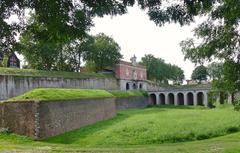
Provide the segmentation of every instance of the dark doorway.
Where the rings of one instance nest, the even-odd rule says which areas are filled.
[[[139,89],[142,89],[142,84],[140,82],[139,87]]]
[[[198,94],[197,92],[197,105],[204,105],[203,100],[204,102],[204,96],[203,92],[199,92]]]
[[[165,96],[162,92],[159,96],[160,102],[161,105],[165,105]]]
[[[156,105],[157,104],[156,101],[156,95],[154,94],[150,94],[150,98],[149,96],[150,99],[149,100],[151,105]]]
[[[194,105],[193,93],[189,92],[187,95],[187,104],[190,105]]]
[[[168,96],[169,103],[170,105],[174,105],[174,94],[173,93],[169,93]]]
[[[133,89],[137,89],[137,87],[136,83],[133,83]]]
[[[184,94],[183,93],[179,93],[177,94],[178,100],[178,104],[180,105],[184,105]]]
[[[126,83],[126,90],[129,90],[130,88],[130,87],[129,83]]]

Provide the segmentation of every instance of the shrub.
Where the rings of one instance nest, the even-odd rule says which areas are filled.
[[[240,111],[240,97],[236,97],[236,98],[233,102],[234,108],[236,111]]]
[[[0,134],[7,134],[11,133],[9,129],[10,128],[0,128]]]

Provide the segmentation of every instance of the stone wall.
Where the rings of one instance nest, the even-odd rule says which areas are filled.
[[[42,102],[39,107],[39,132],[37,136],[39,138],[44,138],[56,135],[75,129],[91,124],[95,123],[95,122],[111,118],[115,116],[116,115],[116,111],[114,102],[114,98],[103,98],[101,99],[82,99],[81,101],[55,102]]]
[[[35,138],[35,134],[36,124],[35,125],[37,108],[37,103],[33,102],[11,102],[13,103],[8,103],[0,104],[0,128],[7,128],[11,131],[18,134],[23,135],[27,135],[27,136]]]
[[[41,139],[56,135],[75,129],[103,120],[111,118],[116,115],[115,98],[103,98],[99,99],[84,99],[76,101],[69,101],[35,102],[11,102],[0,104],[0,128],[7,128],[11,131],[18,134],[28,136],[37,139]]]
[[[0,103],[0,128],[9,128],[9,130],[13,132],[21,135],[25,135],[31,137],[35,139],[42,139],[53,136],[85,126],[91,124],[95,123],[99,121],[111,118],[115,116],[117,110],[132,108],[145,108],[148,104],[148,97],[125,97],[123,98],[105,98],[87,99],[83,99],[75,101],[44,101],[36,102],[38,101],[12,102]]]
[[[14,97],[26,92],[34,88],[44,87],[45,88],[73,88],[94,89],[99,89],[114,90],[118,90],[119,88],[117,80],[114,78],[105,78],[77,79],[69,79],[61,78],[41,77],[36,77],[18,76],[14,76],[0,75],[0,100],[2,100]]]
[[[138,96],[136,97],[126,97],[116,98],[115,102],[116,104],[116,109],[119,110],[125,109],[136,108],[143,108],[147,106],[148,105],[149,105],[148,97]]]

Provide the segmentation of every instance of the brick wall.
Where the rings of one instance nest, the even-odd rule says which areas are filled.
[[[116,111],[114,102],[114,98],[104,98],[100,99],[82,99],[81,101],[55,102],[42,102],[39,108],[39,132],[38,137],[40,138],[44,138],[56,135],[82,127],[96,122],[114,117],[116,115]]]
[[[33,102],[11,102],[13,103],[8,103],[0,104],[0,128],[2,127],[7,128],[11,131],[18,134],[22,135],[26,135],[30,137],[35,138],[35,134],[36,124],[35,125],[37,108],[37,103]]]
[[[32,102],[34,101],[26,102],[12,102],[4,103],[0,104],[0,128],[9,128],[9,130],[17,134],[21,135],[25,135],[31,137],[35,139],[42,139],[53,136],[85,126],[96,122],[114,117],[116,115],[116,111],[121,109],[136,108],[142,108],[148,105],[148,101],[147,97],[126,97],[124,98],[109,98],[87,99],[83,99],[75,101],[66,101]]]
[[[143,108],[149,105],[148,97],[138,96],[134,97],[126,97],[116,98],[116,109],[119,110],[127,109],[136,108]]]
[[[147,76],[146,69],[144,66],[137,65],[135,66],[128,62],[126,62],[120,61],[117,65],[116,63],[116,68],[115,70],[116,74],[116,78],[120,79],[131,80],[147,80]]]

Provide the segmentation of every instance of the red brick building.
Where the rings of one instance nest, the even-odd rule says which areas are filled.
[[[136,61],[136,57],[135,56],[131,58],[131,62],[122,61],[122,60],[120,61],[116,64],[115,73],[116,78],[119,79],[120,85],[120,89],[123,90],[140,89],[144,89],[146,88],[146,84],[145,82],[147,79],[147,74],[146,67],[138,64]]]

